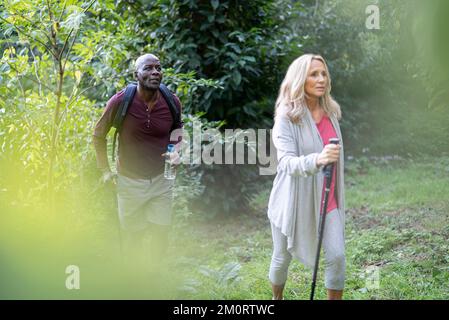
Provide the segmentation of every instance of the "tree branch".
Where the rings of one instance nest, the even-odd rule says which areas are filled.
[[[42,85],[41,81],[39,77],[37,63],[36,57],[34,53],[32,48],[30,48],[30,51],[33,57],[33,61],[35,72],[36,79],[39,85],[39,95],[42,95]]]
[[[22,77],[32,81],[37,84],[41,85],[45,88],[50,91],[52,91],[54,90],[45,84],[37,81],[33,78],[25,75],[22,75]],[[10,68],[17,72],[19,71],[12,65],[8,62],[7,62]]]
[[[27,109],[26,98],[25,91],[23,87],[22,83],[20,79],[19,71],[16,69],[14,68],[12,69],[16,71],[18,81],[22,94],[24,102],[25,109]],[[24,115],[24,119],[30,129],[31,128],[33,127],[31,126],[27,116],[27,112],[25,112]],[[11,45],[9,45],[10,49],[11,51]],[[8,66],[9,64],[11,68],[11,66],[8,61]]]
[[[49,15],[50,21],[52,24],[54,21],[52,11],[51,12],[50,0],[48,0],[46,1]]]
[[[47,33],[46,34],[45,30],[40,29],[37,25],[38,24],[34,22],[25,16],[19,13],[15,12],[12,12],[10,13],[14,16],[18,16],[24,19],[30,23],[32,27],[43,33],[46,36],[50,43],[51,43],[51,39]]]
[[[63,66],[63,70],[65,70],[65,67],[69,57],[69,55],[73,46],[77,36],[79,32],[79,28],[77,28],[75,35],[74,35],[71,43],[70,46],[67,51],[64,62]],[[64,43],[63,48],[61,51],[60,56],[60,60],[62,57],[62,55],[66,47],[68,42],[71,35],[74,30],[74,28],[72,28],[69,33]],[[86,13],[97,0],[92,0],[87,7],[83,10],[82,14]]]
[[[67,36],[65,40],[61,51],[60,50],[59,59],[60,61],[62,58],[62,56],[67,45],[69,39],[71,35],[74,30],[74,28],[72,28]],[[69,50],[67,51],[70,52],[72,45],[73,47],[73,41],[72,44]],[[76,38],[77,33],[74,38],[74,41]],[[64,66],[65,68],[65,64],[64,62]]]
[[[64,12],[66,7],[66,3],[67,1],[65,0],[63,6],[60,16],[58,20],[59,24],[61,22],[62,18]]]
[[[315,2],[315,6],[313,16],[316,16],[318,10],[319,4],[319,0],[316,0]]]
[[[17,26],[7,21],[7,20],[0,16],[0,19],[8,24],[13,26],[18,32],[35,41],[39,43],[46,48],[47,51],[55,58],[57,58],[57,55],[53,52],[51,48],[46,45],[45,43],[38,39],[33,37],[22,30]]]

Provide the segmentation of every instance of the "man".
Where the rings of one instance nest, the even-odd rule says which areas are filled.
[[[172,180],[164,179],[164,154],[169,143],[177,144],[175,149],[179,150],[181,137],[176,141],[170,141],[171,129],[182,128],[182,122],[174,123],[174,119],[168,105],[159,89],[163,75],[160,61],[154,54],[144,54],[137,59],[135,65],[135,76],[137,80],[137,89],[134,97],[130,103],[119,134],[118,142],[117,175],[112,173],[107,159],[107,142],[106,137],[111,128],[118,108],[124,97],[124,90],[117,93],[109,100],[103,114],[95,126],[93,137],[97,160],[97,166],[103,172],[102,179],[105,183],[111,182],[116,185],[119,217],[124,236],[125,254],[137,264],[149,262],[141,259],[147,259],[151,254],[153,262],[160,259],[167,247],[169,227],[171,223],[173,190]],[[171,159],[175,164],[179,164],[179,156],[176,150]],[[181,104],[178,98],[173,94],[175,104],[181,113]],[[149,248],[143,242],[151,238],[151,244]]]

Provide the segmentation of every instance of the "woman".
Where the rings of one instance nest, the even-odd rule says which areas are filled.
[[[340,107],[330,94],[331,81],[325,60],[319,55],[306,54],[296,59],[290,66],[282,83],[276,103],[275,122],[273,129],[273,141],[277,151],[278,166],[269,201],[268,214],[271,224],[273,243],[273,253],[270,267],[269,278],[272,285],[273,299],[282,299],[289,265],[293,256],[306,266],[313,268],[318,239],[318,227],[323,194],[323,183],[324,177],[321,169],[327,164],[335,163],[331,188],[329,196],[326,220],[322,245],[325,259],[325,284],[329,299],[342,299],[345,277],[344,232],[344,162],[342,138],[338,121],[341,117]],[[340,138],[340,145],[329,144],[329,138]]]

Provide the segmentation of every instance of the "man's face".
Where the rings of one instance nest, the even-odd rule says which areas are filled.
[[[137,79],[140,85],[145,89],[150,90],[154,90],[158,89],[162,79],[163,74],[162,73],[162,68],[159,60],[155,57],[146,57],[139,65],[135,73]]]

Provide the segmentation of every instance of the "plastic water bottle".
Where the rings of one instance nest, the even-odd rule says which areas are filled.
[[[165,156],[165,166],[164,175],[165,179],[170,180],[171,180],[175,179],[176,175],[176,169],[174,165],[172,164],[171,159],[171,154],[175,151],[175,147],[172,143],[167,146],[167,150]]]

